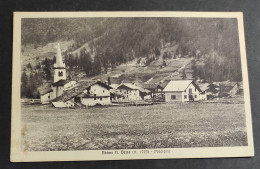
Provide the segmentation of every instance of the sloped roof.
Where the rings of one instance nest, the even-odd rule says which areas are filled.
[[[69,82],[66,80],[60,80],[54,83],[51,84],[54,86],[63,86],[67,83]]]
[[[213,84],[220,86],[234,86],[238,83],[236,82],[227,81],[224,81],[220,82],[214,82]]]
[[[110,93],[115,95],[124,96],[124,94],[118,90],[116,89],[110,89]]]
[[[159,84],[163,89],[166,87],[171,80],[165,80],[164,82]]]
[[[63,94],[60,96],[54,99],[53,101],[65,101],[69,100],[74,97],[82,93],[83,93],[84,90],[90,86],[96,83],[94,82],[96,81],[79,81],[77,85],[74,86],[76,87],[63,91]]]
[[[41,95],[48,94],[46,93],[52,92],[51,86],[51,82],[45,82],[44,84],[39,87],[38,86],[38,90],[40,94]]]
[[[78,83],[75,81],[71,81],[67,82],[64,86],[64,90],[67,90],[71,88],[76,87],[74,86]]]
[[[57,108],[61,108],[68,107],[63,103],[65,102],[52,102],[52,105]]]
[[[40,95],[44,95],[53,91],[52,89],[41,89],[43,90],[39,90]]]
[[[210,84],[208,83],[196,83],[202,91],[204,91],[208,89]]]
[[[119,85],[120,84],[111,84],[110,87],[114,89],[117,89]]]
[[[110,89],[111,89],[113,88],[108,85],[100,81],[96,81],[95,83],[91,85],[91,86],[95,84],[98,84],[103,87],[109,90]]]
[[[156,89],[158,85],[154,84],[144,84],[144,88],[147,89]]]
[[[168,83],[164,83],[160,84],[144,84],[144,89],[152,90],[156,90],[157,88],[158,87],[164,89],[165,87]]]
[[[137,86],[131,83],[123,83],[117,87],[119,88],[123,86],[124,86],[130,89],[135,90],[139,90],[140,92],[149,93],[150,91],[146,89],[145,89],[142,87]]]
[[[181,92],[186,90],[189,85],[194,81],[190,80],[173,80],[171,81],[170,81],[166,87],[165,87],[163,91],[167,92],[168,91],[174,91]],[[199,89],[199,87],[194,83],[193,83],[195,86],[196,87]]]
[[[118,88],[121,88],[123,86],[127,87],[127,88],[135,90],[139,90],[139,87],[131,83],[123,83],[119,85]]]
[[[98,84],[108,89],[111,89],[111,87],[110,87],[104,83],[100,81],[79,81],[77,85],[75,85],[75,87],[64,91],[62,95],[54,99],[53,101],[62,101],[64,102],[69,100],[78,95],[83,94],[83,91],[90,87],[91,86],[95,84]]]
[[[143,93],[150,93],[150,90],[142,88],[140,88],[139,91]]]

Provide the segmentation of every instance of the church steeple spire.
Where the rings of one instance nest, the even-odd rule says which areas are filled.
[[[56,63],[55,67],[65,67],[65,64],[63,63],[62,54],[61,56],[61,51],[59,43],[58,42],[57,47],[56,62]]]
[[[66,80],[66,67],[64,62],[63,64],[62,54],[61,56],[61,51],[59,43],[57,45],[56,63],[54,65],[54,83],[59,81],[60,80]]]

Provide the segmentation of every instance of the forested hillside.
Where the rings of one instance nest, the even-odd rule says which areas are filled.
[[[71,70],[77,68],[78,71],[82,71],[88,76],[94,76],[102,73],[106,73],[109,69],[113,69],[121,64],[126,63],[135,59],[139,61],[144,57],[146,66],[162,57],[163,59],[180,57],[183,58],[194,58],[192,67],[194,79],[198,78],[210,81],[222,81],[226,80],[237,81],[241,81],[241,69],[237,21],[236,19],[198,18],[69,18],[47,19],[22,19],[22,47],[25,48],[32,45],[36,48],[60,41],[72,41],[73,43],[66,48],[63,52],[66,64]],[[167,45],[174,46],[176,49],[168,53],[164,50]],[[39,61],[46,59],[40,58]],[[46,67],[46,64],[41,66]]]

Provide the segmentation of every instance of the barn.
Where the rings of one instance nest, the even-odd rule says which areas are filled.
[[[144,84],[144,89],[148,89],[147,90],[151,91],[151,96],[153,99],[156,95],[157,94],[162,94],[163,92],[163,87],[161,85],[157,84]]]
[[[64,102],[67,107],[76,106],[84,106],[107,105],[111,104],[110,95],[110,91],[108,91],[112,88],[100,81],[79,81],[74,87],[67,90],[64,90],[64,93],[60,96],[54,99],[53,102]]]
[[[178,101],[182,102],[189,101],[196,101],[200,100],[200,96],[201,90],[198,85],[197,86],[193,80],[171,80],[164,89],[163,92],[165,92],[165,101],[168,102],[174,102]]]

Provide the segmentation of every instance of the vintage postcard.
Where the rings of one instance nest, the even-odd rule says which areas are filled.
[[[11,162],[44,161],[112,160],[135,159],[242,157],[254,156],[250,101],[247,64],[244,33],[243,16],[242,12],[14,12],[13,47],[12,117],[11,144]]]

